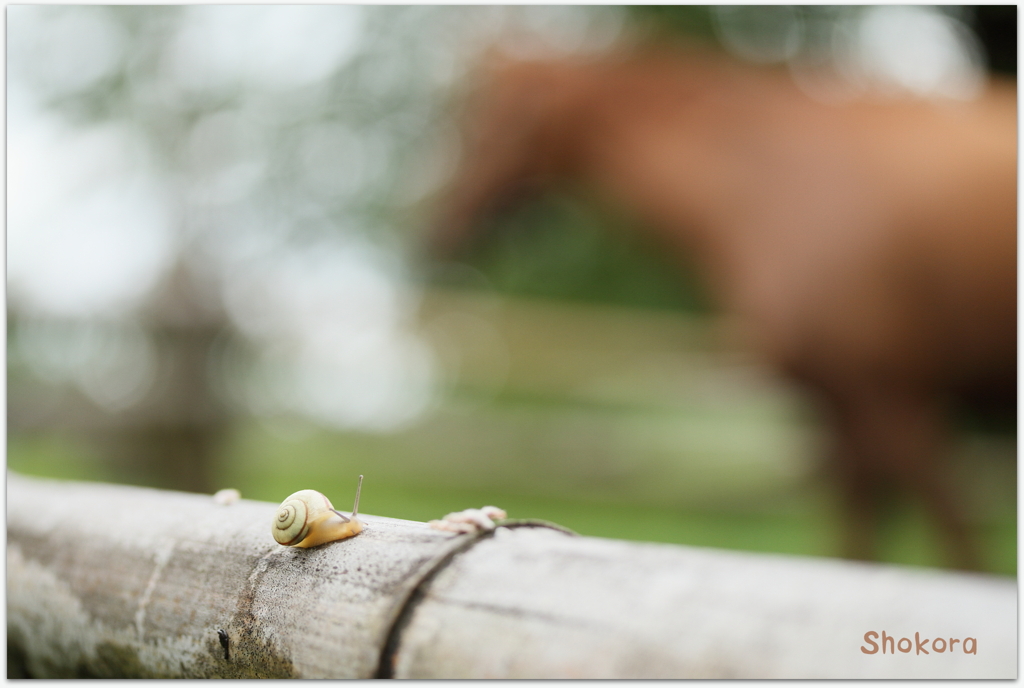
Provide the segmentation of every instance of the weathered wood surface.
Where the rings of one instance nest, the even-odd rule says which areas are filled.
[[[499,528],[493,536],[476,539],[433,531],[419,523],[366,515],[366,531],[354,538],[305,551],[279,547],[268,532],[275,504],[246,501],[223,507],[207,496],[115,486],[35,480],[8,474],[7,611],[9,654],[33,676],[296,677],[548,677],[636,678],[649,677],[1016,677],[1016,583],[1011,579],[804,558],[748,554],[577,537],[542,528]],[[899,638],[960,638],[955,652],[863,654],[864,634],[872,630]],[[974,637],[977,654],[964,654],[962,642]]]
[[[832,560],[748,554],[706,549],[567,537],[554,532],[506,530],[477,545],[439,573],[412,614],[396,657],[396,676],[436,678],[446,677],[815,678],[893,678],[1016,677],[1016,586],[1014,580]],[[954,653],[863,654],[864,634],[872,630],[901,638],[975,637],[978,655]]]
[[[217,505],[210,496],[105,485],[34,480],[8,475],[8,638],[23,649],[32,676],[293,677],[367,678],[374,676],[388,632],[406,598],[433,561],[451,547],[453,538],[419,523],[365,516],[366,530],[356,538],[308,550],[282,547],[271,538],[271,523],[277,504],[242,500],[230,506]],[[227,653],[220,641],[220,630],[227,634]]]

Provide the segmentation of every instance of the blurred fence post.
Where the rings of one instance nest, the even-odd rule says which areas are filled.
[[[806,558],[760,555],[569,536],[546,528],[511,528],[477,539],[435,532],[421,523],[366,516],[367,528],[359,537],[309,550],[286,549],[273,543],[269,531],[275,504],[246,501],[223,507],[208,496],[96,484],[45,481],[8,474],[7,607],[9,672],[34,676],[424,678],[647,678],[651,677],[820,678],[1016,678],[1016,583],[1012,579]]]

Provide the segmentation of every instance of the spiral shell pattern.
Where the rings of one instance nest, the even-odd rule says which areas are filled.
[[[278,509],[273,522],[272,533],[275,540],[282,545],[290,546],[299,543],[308,536],[314,519],[334,508],[326,496],[314,490],[302,490],[288,496]]]

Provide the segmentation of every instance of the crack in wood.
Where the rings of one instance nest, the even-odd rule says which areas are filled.
[[[374,678],[390,679],[394,677],[394,660],[400,645],[402,633],[410,621],[413,611],[424,596],[426,587],[456,556],[469,550],[479,542],[493,536],[494,530],[460,536],[455,540],[456,545],[429,564],[426,572],[401,604],[387,635],[382,649],[377,671]]]
[[[461,535],[454,539],[455,545],[449,550],[436,557],[427,567],[427,571],[402,602],[386,637],[381,653],[375,678],[382,679],[394,678],[394,662],[400,647],[402,634],[410,622],[415,609],[426,595],[426,591],[430,584],[457,556],[467,552],[479,543],[494,536],[498,529],[535,528],[551,529],[572,536],[578,536],[575,532],[553,523],[533,519],[515,520],[510,519],[499,522],[497,529],[471,534]]]
[[[466,601],[444,596],[434,596],[432,599],[450,606],[492,613],[500,616],[539,620],[554,625],[579,628],[601,628],[601,630],[609,630],[593,623],[582,619],[574,619],[564,616],[549,614],[543,612],[493,604]]]

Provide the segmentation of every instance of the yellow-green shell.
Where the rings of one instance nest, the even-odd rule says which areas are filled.
[[[273,538],[279,543],[288,546],[294,545],[302,541],[308,536],[313,523],[316,519],[331,511],[333,506],[326,496],[315,490],[308,489],[298,491],[286,498],[276,512],[272,527]]]

